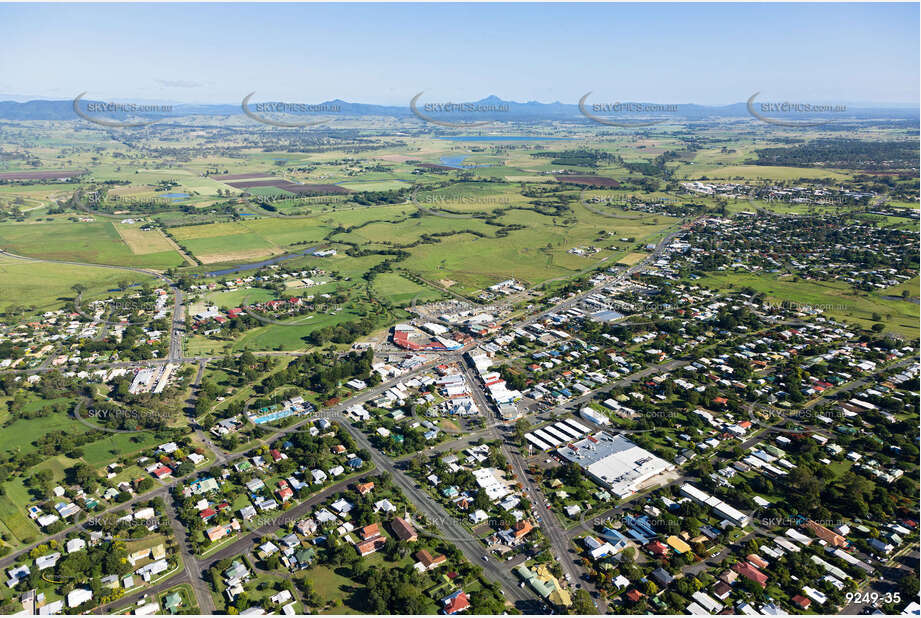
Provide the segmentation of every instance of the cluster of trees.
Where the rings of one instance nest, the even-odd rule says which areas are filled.
[[[841,138],[820,138],[809,142],[787,147],[770,147],[756,150],[757,159],[746,161],[746,164],[782,166],[810,167],[820,165],[827,167],[866,170],[886,170],[899,169],[910,170],[916,168],[919,154],[918,142],[911,140],[876,141]]]
[[[621,161],[620,157],[599,149],[573,149],[575,150],[554,151],[536,152],[529,155],[536,158],[550,158],[553,165],[596,168],[603,163],[613,163]]]

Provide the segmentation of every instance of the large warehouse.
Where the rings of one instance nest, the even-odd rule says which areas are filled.
[[[675,469],[675,465],[668,462],[639,447],[622,435],[613,436],[602,431],[568,446],[558,449],[558,453],[567,460],[577,464],[597,482],[609,489],[617,498],[622,499],[635,493],[643,483],[659,474]]]

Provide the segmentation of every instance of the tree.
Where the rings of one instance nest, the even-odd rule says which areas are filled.
[[[586,589],[578,589],[572,599],[572,605],[568,612],[574,615],[591,615],[599,613]]]

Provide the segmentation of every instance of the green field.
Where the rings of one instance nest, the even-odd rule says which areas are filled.
[[[409,306],[414,299],[419,304],[436,301],[446,297],[446,295],[431,287],[418,284],[397,273],[384,273],[375,278],[374,285],[374,291],[377,296],[397,307]]]
[[[23,224],[0,226],[0,247],[20,255],[41,257],[49,259],[130,266],[140,266],[158,269],[181,266],[185,262],[177,252],[171,251],[137,255],[124,243],[111,222],[80,223],[70,222],[53,222],[51,223]]]
[[[137,282],[154,278],[140,273],[122,270],[26,261],[0,256],[0,312],[16,306],[34,307],[39,312],[73,306],[75,292],[71,289],[74,284],[79,283],[88,287],[82,298],[89,300],[117,287],[119,282],[125,280]]]

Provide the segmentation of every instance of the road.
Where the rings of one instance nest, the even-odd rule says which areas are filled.
[[[467,363],[461,362],[461,367],[467,381],[472,397],[487,420],[487,424],[493,439],[500,442],[502,452],[521,487],[532,505],[532,512],[539,517],[539,526],[553,549],[553,553],[559,561],[565,578],[573,586],[582,585],[584,571],[574,560],[575,551],[556,517],[546,506],[546,499],[541,492],[539,487],[535,487],[526,473],[525,462],[515,449],[509,449],[506,445],[506,437],[501,434],[509,429],[509,424],[500,423],[497,409],[488,401],[479,378]],[[598,613],[606,613],[606,605],[600,598],[592,600]],[[591,592],[597,592],[592,585],[586,584],[586,588]]]
[[[491,437],[500,441],[504,455],[531,502],[533,511],[540,519],[541,526],[570,582],[594,592],[594,587],[581,581],[584,570],[576,560],[571,538],[592,527],[587,523],[567,531],[548,507],[539,487],[533,485],[527,474],[526,461],[516,450],[506,448],[505,425],[491,420],[498,419],[477,377],[460,357],[477,344],[473,343],[453,352],[436,354],[426,363],[409,372],[370,388],[272,435],[264,442],[272,442],[291,432],[298,431],[321,416],[340,417],[347,408],[374,399],[392,386],[447,360],[458,360],[470,384],[473,396],[486,419],[486,429],[475,431],[432,448],[435,453],[455,448],[463,448],[481,437]],[[339,423],[369,455],[378,475],[386,471],[405,495],[428,520],[435,523],[440,535],[457,546],[471,563],[482,567],[486,578],[499,583],[507,600],[523,610],[536,608],[535,597],[529,588],[520,588],[507,563],[491,559],[483,562],[484,546],[455,516],[449,513],[398,466],[406,457],[392,459],[375,449],[366,435],[346,421]],[[197,558],[190,551],[169,496],[170,489],[197,473],[168,480],[152,491],[107,509],[104,513],[110,513],[155,496],[163,496],[168,504],[167,513],[179,546],[184,569],[155,586],[118,600],[117,605],[135,602],[144,595],[162,591],[186,580],[191,584],[201,611],[206,614],[215,612],[210,583],[203,578],[208,569],[220,560],[246,551],[254,540],[279,526],[279,522],[269,522],[245,534],[207,558]],[[118,362],[97,365],[127,367],[168,363],[197,362],[198,368],[188,405],[194,406],[205,365],[212,357],[183,357],[182,342],[185,325],[183,292],[162,273],[141,268],[28,258],[0,250],[0,255],[24,260],[133,271],[162,279],[173,289],[174,301],[167,358],[141,362]],[[590,294],[643,270],[663,253],[668,245],[682,230],[676,230],[663,238],[643,261],[619,273],[615,277],[539,312],[517,320],[513,318],[503,321],[508,326],[523,326],[575,306]],[[550,410],[550,415],[576,410],[599,394],[659,372],[673,371],[690,361],[676,359],[660,365],[651,366]],[[344,481],[325,489],[279,516],[287,518],[301,517],[319,503],[349,483]],[[227,465],[247,455],[223,453],[198,426],[195,430],[197,437],[214,452],[218,464]],[[0,570],[9,566],[36,544],[0,559]],[[75,524],[61,532],[42,539],[45,543],[50,538],[61,540],[82,526]],[[600,516],[610,516],[629,508],[634,501],[644,498],[642,494]],[[609,610],[601,597],[592,600],[601,614]],[[52,370],[46,363],[39,368],[11,371],[25,373]],[[308,352],[263,352],[267,355],[297,356]],[[863,383],[853,383],[834,392],[839,394],[857,388]],[[682,475],[668,483],[684,482],[689,478]],[[807,408],[817,404],[821,399],[808,403]],[[103,610],[115,606],[111,604],[97,609]]]

